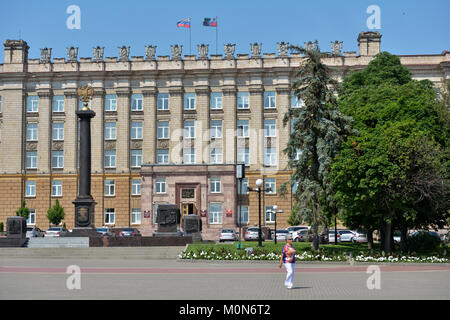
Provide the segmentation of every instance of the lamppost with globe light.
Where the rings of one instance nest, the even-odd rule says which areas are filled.
[[[258,240],[258,246],[261,247],[262,247],[262,239],[261,234],[262,236],[261,221],[261,191],[268,192],[272,191],[270,187],[266,188],[262,188],[264,182],[262,179],[258,179],[256,182],[257,189],[249,186],[247,189],[249,191],[258,193],[259,207],[259,221]]]

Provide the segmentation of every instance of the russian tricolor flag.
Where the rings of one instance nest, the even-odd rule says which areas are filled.
[[[177,27],[181,27],[190,28],[191,26],[191,18],[187,18],[183,19],[177,22]]]

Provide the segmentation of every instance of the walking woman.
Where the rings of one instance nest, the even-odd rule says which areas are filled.
[[[287,274],[285,282],[285,286],[289,289],[293,288],[294,275],[295,267],[295,256],[296,252],[292,244],[293,242],[293,238],[290,234],[287,238],[287,243],[283,246],[281,260],[280,258],[279,268],[281,268],[283,263],[286,269],[287,273]]]

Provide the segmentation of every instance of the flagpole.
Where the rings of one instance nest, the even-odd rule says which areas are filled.
[[[190,25],[189,26],[189,50],[190,48],[189,52],[189,55],[191,55],[191,29],[192,27],[191,18],[189,18]]]
[[[219,26],[218,22],[218,18],[216,15],[216,56],[218,53],[218,24]]]

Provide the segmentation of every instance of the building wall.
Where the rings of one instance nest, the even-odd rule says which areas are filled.
[[[223,164],[236,164],[238,149],[248,147],[250,164],[247,168],[248,185],[254,186],[258,178],[275,178],[277,187],[289,181],[288,157],[282,152],[289,140],[290,126],[283,127],[282,120],[291,103],[289,87],[295,76],[295,71],[304,59],[301,55],[282,56],[268,53],[261,57],[250,57],[246,54],[239,54],[232,59],[212,54],[209,59],[198,59],[194,56],[186,56],[182,61],[161,56],[156,60],[147,60],[142,57],[133,57],[128,61],[118,61],[115,57],[99,63],[85,58],[76,63],[55,57],[51,63],[43,63],[38,59],[28,59],[28,47],[24,41],[6,41],[5,46],[5,61],[0,67],[0,94],[1,98],[0,127],[0,222],[5,222],[19,207],[24,198],[28,207],[36,210],[36,225],[45,230],[49,225],[45,214],[58,198],[66,211],[65,222],[68,228],[74,227],[74,202],[77,191],[78,155],[78,123],[75,112],[79,106],[77,88],[86,85],[92,86],[95,92],[90,106],[96,114],[91,123],[92,139],[92,195],[96,202],[95,225],[103,225],[105,209],[115,208],[114,228],[131,225],[131,208],[141,208],[141,229],[150,232],[156,227],[144,219],[144,210],[154,210],[144,199],[152,198],[155,186],[143,181],[141,195],[131,195],[131,180],[141,178],[141,168],[131,167],[131,150],[142,150],[142,164],[153,164],[157,162],[156,150],[169,149],[170,164],[183,165],[183,149],[195,148],[195,164],[208,164],[211,148],[222,148]],[[372,33],[358,35],[359,56],[354,52],[345,52],[343,56],[324,58],[325,62],[339,80],[352,71],[364,68],[381,49],[381,35]],[[415,79],[430,79],[439,88],[443,79],[449,79],[450,52],[433,55],[400,56],[401,61],[412,73]],[[277,193],[264,195],[262,221],[265,225],[264,207],[276,204],[281,211],[276,222],[281,228],[286,227],[292,204],[292,193],[282,197]],[[243,205],[249,205],[249,225],[258,225],[258,198],[255,192],[237,197]],[[157,121],[170,121],[170,139],[157,139]],[[276,147],[276,166],[264,166],[264,147]],[[249,138],[237,138],[235,134],[238,120],[249,120]],[[52,141],[52,126],[53,122],[64,123],[64,141]],[[275,120],[277,130],[275,138],[264,138],[264,120]],[[209,132],[212,120],[222,120],[222,137],[212,140]],[[131,124],[134,120],[143,122],[143,139],[131,139]],[[184,121],[195,121],[195,139],[183,139]],[[52,151],[64,151],[64,168],[52,168]],[[185,93],[196,93],[196,110],[184,110],[184,97]],[[276,109],[264,108],[264,95],[266,91],[276,92]],[[105,168],[104,153],[109,150],[116,150],[116,168]],[[105,140],[105,122],[116,122],[116,140]],[[38,141],[27,141],[27,123],[38,123]],[[210,95],[217,92],[222,93],[222,110],[211,110]],[[238,109],[238,92],[249,92],[250,109]],[[158,93],[169,93],[169,110],[157,110]],[[132,94],[143,94],[143,111],[131,111]],[[28,169],[26,165],[26,151],[37,151],[37,169]],[[63,191],[60,197],[51,197],[51,184],[54,179],[62,180]],[[105,111],[106,95],[117,95],[117,111]],[[53,112],[53,96],[64,96],[64,112]],[[115,195],[106,197],[104,181],[108,179],[115,180]],[[39,112],[27,112],[28,97],[38,97]],[[26,197],[26,180],[36,180],[36,196]],[[231,221],[236,225],[237,211],[233,210],[232,220],[227,219],[224,205],[224,226]],[[207,202],[202,202],[202,209],[207,209]]]

